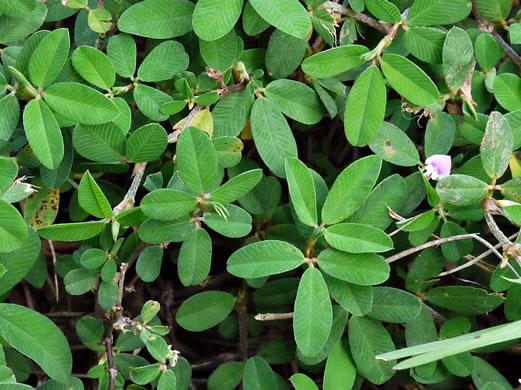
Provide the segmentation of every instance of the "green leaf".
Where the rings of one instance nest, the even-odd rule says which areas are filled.
[[[397,323],[404,323],[416,318],[421,309],[421,301],[414,295],[396,288],[386,287],[373,287],[373,304],[371,310],[367,315],[374,319],[386,322]]]
[[[35,9],[37,4],[35,0],[0,0],[0,12],[12,17],[21,17],[25,16]]]
[[[90,83],[102,89],[108,90],[114,85],[115,79],[115,68],[108,56],[101,51],[89,46],[81,46],[74,51],[72,57],[72,63],[75,69],[80,75],[82,77]]]
[[[466,206],[478,202],[486,196],[488,191],[486,183],[471,176],[456,174],[455,175],[451,175],[440,180],[436,188],[437,191],[443,201],[459,206]]]
[[[18,99],[14,96],[10,94],[0,100],[0,140],[4,141],[8,141],[15,129],[19,121],[20,115],[20,109]]]
[[[0,334],[10,346],[32,359],[42,368],[44,372],[52,378],[62,383],[67,383],[71,374],[72,366],[72,357],[69,345],[66,338],[60,330],[51,320],[40,314],[28,308],[19,305],[2,303],[0,306]]]
[[[102,124],[110,121],[114,119],[119,115],[119,111],[116,105],[109,99],[93,88],[74,82],[64,82],[51,85],[45,91],[44,99],[50,108],[67,119],[81,124],[92,125]]]
[[[484,360],[474,355],[474,371],[471,373],[474,384],[478,390],[495,389],[512,390],[514,389],[505,377],[491,365]]]
[[[342,221],[354,213],[362,204],[368,196],[376,181],[379,175],[381,167],[381,159],[375,156],[369,156],[358,160],[351,164],[338,175],[327,197],[322,210],[322,221],[327,225],[331,225]]]
[[[118,126],[112,122],[106,124],[93,126],[83,125],[77,125],[74,129],[72,136],[73,140],[74,148],[79,154],[88,159],[100,162],[108,162],[121,161],[125,155],[126,145],[126,139],[124,134]]]
[[[306,356],[313,356],[319,353],[327,341],[332,325],[332,307],[326,283],[320,271],[315,268],[308,268],[304,273],[300,281],[295,302],[294,316],[293,321],[295,340],[300,351]]]
[[[242,26],[245,33],[250,36],[254,36],[259,34],[266,30],[270,25],[263,19],[260,16],[251,5],[248,1],[244,7],[243,15],[242,20]]]
[[[421,26],[442,25],[446,25],[455,23],[464,19],[469,15],[472,9],[472,5],[470,0],[440,0],[433,2],[429,0],[415,0],[407,16],[407,21],[413,25]]]
[[[51,169],[44,167],[40,167],[40,173],[42,180],[46,187],[52,189],[56,189],[60,187],[65,181],[69,175],[72,167],[73,161],[74,150],[70,133],[66,133],[65,137],[63,138],[64,144],[64,155],[62,160],[56,169]]]
[[[75,328],[76,332],[82,343],[90,349],[96,351],[102,351],[106,348],[102,345],[99,345],[102,340],[104,332],[103,328],[99,321],[95,318],[91,316],[84,316],[77,322]]]
[[[162,373],[159,380],[157,389],[160,390],[166,390],[175,389],[177,385],[176,378],[176,374],[170,369],[163,372]]]
[[[129,77],[133,76],[136,68],[136,57],[137,51],[136,44],[131,35],[125,34],[117,34],[110,38],[107,45],[107,54],[113,65],[117,74],[123,77],[129,78]]]
[[[299,219],[303,224],[314,227],[318,222],[315,187],[310,170],[301,162],[295,158],[286,158],[285,168],[286,176],[288,183],[289,191],[292,204]]]
[[[235,61],[238,48],[238,38],[233,29],[224,36],[214,41],[208,41],[200,40],[199,42],[200,52],[201,56],[207,65],[221,71],[225,71],[232,67]]]
[[[326,274],[324,275],[331,297],[337,302],[348,312],[358,316],[363,316],[369,312],[371,308],[373,300],[373,291],[371,286],[363,286],[352,284],[330,276]]]
[[[407,49],[417,58],[427,63],[438,64],[442,63],[442,53],[444,41],[446,36],[446,32],[438,28],[424,27],[410,27],[404,34],[404,43]]]
[[[18,173],[18,166],[15,159],[9,158],[0,157],[0,190],[4,190],[8,188],[16,178]]]
[[[467,286],[449,286],[435,288],[427,291],[425,296],[427,300],[433,304],[448,310],[464,315],[474,315],[483,314],[493,310],[502,304],[506,298],[499,294],[490,294],[485,290]]]
[[[489,33],[485,33],[478,36],[475,42],[475,51],[476,59],[479,65],[483,70],[488,71],[494,68],[500,60],[504,57],[505,53],[504,49],[500,42],[492,35]]]
[[[206,212],[203,216],[205,224],[213,230],[226,237],[233,238],[238,238],[243,237],[249,234],[252,228],[251,224],[252,220],[250,214],[240,207],[229,204],[224,206],[228,214],[226,218],[215,212],[212,213]]]
[[[256,356],[249,358],[244,368],[243,379],[243,390],[272,390],[277,388],[277,383],[275,375],[268,363],[262,358]]]
[[[16,208],[10,204],[0,199],[0,253],[5,252],[11,252],[19,248],[25,241],[28,235],[28,229],[22,217]]]
[[[122,14],[118,22],[118,27],[120,31],[148,38],[161,39],[167,39],[184,35],[192,30],[192,16],[195,5],[191,2],[187,0],[148,0],[133,5]]]
[[[11,17],[6,14],[0,15],[0,44],[6,44],[24,38],[38,29],[43,23],[47,14],[47,7],[42,3],[37,2],[35,8],[29,13],[21,17]]]
[[[395,349],[394,344],[389,334],[380,322],[364,317],[352,317],[349,323],[348,333],[350,349],[357,368],[363,376],[373,383],[379,385],[384,383],[391,378],[394,374],[392,367],[394,362],[383,361],[375,359],[377,355]]]
[[[367,8],[376,18],[381,20],[392,24],[401,22],[402,18],[399,10],[396,5],[386,0],[366,0],[365,4]]]
[[[434,279],[442,272],[444,268],[445,260],[442,254],[438,248],[427,248],[420,253],[413,261],[409,268],[406,279],[406,289],[414,293],[418,293],[426,290],[437,283],[438,279]]]
[[[175,41],[166,41],[158,45],[149,53],[141,64],[138,70],[138,76],[142,81],[149,82],[156,82],[171,79],[177,73],[184,71],[188,67],[189,61],[189,57],[180,43]]]
[[[258,14],[267,22],[278,29],[288,34],[299,38],[303,38],[307,36],[311,29],[311,23],[309,15],[307,11],[298,0],[248,0]]]
[[[41,251],[41,247],[40,240],[34,229],[30,228],[29,227],[27,237],[15,251],[11,251],[7,253],[0,253],[0,265],[8,270],[0,277],[0,295],[3,295],[7,293],[25,277],[34,266]]]
[[[190,217],[169,221],[160,221],[153,219],[149,219],[145,221],[139,230],[139,237],[144,241],[151,244],[158,244],[166,242],[182,242],[194,229],[194,224],[190,223]]]
[[[381,62],[382,71],[391,85],[398,93],[411,102],[420,106],[428,106],[435,103],[439,97],[439,92],[435,84],[424,71],[415,64],[404,57],[397,54],[389,53],[383,56]]]
[[[451,116],[447,113],[441,112],[428,121],[425,136],[425,152],[426,158],[436,154],[447,154],[450,150],[453,144],[456,131],[456,124]]]
[[[502,73],[495,78],[493,89],[494,93],[494,96],[502,107],[509,111],[513,111],[521,109],[521,78],[514,74],[510,73]]]
[[[88,170],[87,170],[82,177],[78,191],[78,199],[81,207],[90,214],[98,218],[110,218],[113,216],[113,212],[109,202],[101,189],[93,178]]]
[[[393,249],[393,243],[391,238],[381,230],[369,225],[365,225],[353,223],[340,223],[327,228],[325,235],[325,239],[330,246],[339,250],[352,253],[366,253],[385,252]]]
[[[111,13],[107,10],[103,8],[98,8],[91,10],[88,14],[88,20],[87,18],[88,25],[91,30],[100,34],[107,33],[110,29],[112,25],[111,21],[112,17]]]
[[[473,46],[469,36],[463,29],[454,26],[447,34],[443,47],[443,71],[445,75],[445,80],[449,88],[453,91],[458,91],[465,82],[470,72],[473,71],[475,63]]]
[[[101,267],[105,263],[107,259],[107,255],[105,251],[101,249],[97,248],[90,248],[81,254],[80,262],[82,266],[88,269],[97,269]]]
[[[48,34],[43,38],[35,49],[30,58],[28,65],[28,71],[32,82],[38,87],[45,88],[54,81],[61,71],[68,57],[70,46],[69,31],[63,27]]]
[[[442,244],[442,248],[443,254],[446,259],[450,261],[458,261],[463,257],[471,253],[473,247],[473,243],[472,239],[467,239],[465,240],[459,240]],[[459,235],[466,234],[466,232],[460,225],[453,222],[445,222],[441,230],[441,237],[444,238]]]
[[[159,363],[152,364],[138,367],[130,367],[130,376],[133,382],[144,385],[149,383],[158,377],[161,372]]]
[[[323,389],[326,390],[334,390],[342,388],[349,388],[353,386],[356,378],[356,367],[349,351],[349,347],[345,341],[341,339],[333,349],[328,357],[325,369]]]
[[[298,348],[297,351],[297,359],[306,365],[315,365],[325,360],[330,354],[333,349],[338,343],[343,335],[346,327],[348,314],[342,307],[335,305],[333,308],[333,322],[328,339],[325,345],[318,354],[309,357],[304,355]]]
[[[318,257],[318,263],[321,270],[334,277],[351,283],[364,286],[378,284],[385,282],[389,278],[390,268],[383,258],[375,254],[351,254],[344,252],[329,248],[321,252]]]
[[[104,221],[91,221],[93,222],[71,223],[57,224],[37,229],[40,236],[48,240],[59,241],[82,241],[96,236],[103,231],[106,225]]]
[[[139,276],[144,282],[152,282],[156,280],[160,273],[163,257],[163,248],[160,246],[149,246],[141,253],[136,264],[136,272]]]
[[[213,201],[225,204],[234,202],[236,200],[241,198],[251,191],[260,181],[263,175],[261,169],[255,169],[241,173],[236,176],[214,191],[210,195],[210,199]]]
[[[388,177],[378,184],[355,213],[348,218],[347,222],[359,223],[369,225],[384,231],[394,220],[389,216],[388,207],[394,210],[401,210],[405,202],[405,194],[407,193],[405,180],[400,176],[396,174]]]
[[[201,129],[194,127],[189,127],[181,133],[178,141],[176,150],[179,173],[184,183],[192,193],[199,195],[210,190],[216,180],[218,164],[215,149],[207,134]]]
[[[254,101],[254,95],[246,89],[235,92],[233,92],[227,95],[218,102],[212,112],[212,115],[214,119],[214,137],[227,136],[238,136],[243,129],[247,124]]]
[[[301,373],[299,373],[292,375],[289,380],[292,384],[296,390],[318,390],[318,388],[314,381],[311,379],[306,375]]]
[[[193,15],[193,25],[194,31],[198,37],[206,41],[214,41],[226,35],[234,26],[240,17],[243,5],[243,0],[202,0],[197,2]],[[208,23],[210,19],[212,22]]]
[[[297,148],[296,143],[288,123],[275,104],[265,98],[260,98],[255,101],[251,114],[251,128],[256,147],[262,159],[272,172],[281,177],[285,177],[285,170],[284,166],[286,157],[297,157]]]
[[[375,138],[383,122],[386,106],[386,89],[384,80],[379,69],[375,66],[371,66],[364,71],[357,79],[350,92],[346,104],[344,121],[346,137],[351,145],[356,146],[365,146]]]
[[[245,278],[255,278],[283,273],[296,268],[303,264],[305,259],[303,254],[298,248],[286,242],[282,241],[269,240],[253,243],[239,249],[232,254],[228,260],[227,267],[228,272],[235,276]]]
[[[407,135],[407,134],[390,122],[383,122],[377,135],[369,145],[370,149],[377,155],[386,161],[399,166],[413,166],[417,165],[420,159],[419,154],[415,145]]]
[[[195,229],[184,241],[181,247],[178,258],[178,270],[179,278],[184,286],[197,285],[203,282],[207,277],[210,271],[212,252],[212,243],[209,234],[203,229]]]
[[[176,320],[181,327],[192,332],[200,332],[211,328],[223,321],[232,311],[235,305],[235,297],[229,293],[218,291],[206,291],[192,296],[183,302],[176,315]]]
[[[126,154],[128,160],[137,163],[154,161],[159,159],[166,148],[168,143],[168,135],[162,126],[156,123],[151,123],[136,130],[131,134],[127,141]]]
[[[265,93],[266,97],[274,103],[282,113],[295,120],[305,124],[313,124],[317,123],[323,118],[324,112],[317,95],[316,92],[301,82],[287,79],[283,79],[273,81],[266,86]]]
[[[479,12],[482,17],[493,22],[499,22],[505,20],[508,16],[512,7],[512,0],[476,0],[476,4]]]
[[[331,77],[357,67],[367,62],[360,57],[369,51],[365,46],[357,45],[347,45],[326,50],[307,58],[302,64],[302,70],[310,76],[318,78],[326,78]]]
[[[235,137],[227,136],[217,137],[212,138],[212,142],[216,151],[218,159],[218,163],[220,167],[226,168],[230,168],[235,166],[240,163],[242,156],[242,151],[244,148],[244,144],[239,138]]]
[[[285,33],[280,30],[275,30],[270,38],[266,54],[265,62],[267,71],[270,76],[276,79],[285,78],[295,71],[302,61],[308,46],[306,38],[297,38],[291,35]]]
[[[52,112],[47,105],[40,99],[34,99],[25,106],[23,120],[26,136],[32,148],[34,153],[46,168],[53,169],[58,167],[64,155],[64,144],[62,134],[59,126]]]
[[[141,208],[144,214],[151,218],[168,221],[180,218],[187,215],[197,207],[197,199],[193,196],[185,192],[169,189],[158,189],[146,195],[141,202]]]
[[[508,167],[513,150],[514,140],[512,129],[507,119],[500,112],[493,111],[489,116],[484,136],[480,146],[480,154],[484,169],[492,179],[497,179],[501,177]]]
[[[217,367],[208,378],[208,390],[232,390],[236,388],[241,382],[245,365],[243,362],[230,361],[222,364]]]

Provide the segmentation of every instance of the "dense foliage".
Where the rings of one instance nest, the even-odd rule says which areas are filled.
[[[519,0],[0,0],[0,388],[8,390],[154,389],[267,390],[331,390],[369,388],[512,389],[517,382],[521,332],[521,174],[521,119],[521,29]]]

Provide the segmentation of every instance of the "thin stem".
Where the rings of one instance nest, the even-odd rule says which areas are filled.
[[[383,24],[367,15],[353,11],[347,7],[344,6],[333,1],[326,1],[324,4],[324,8],[331,11],[348,16],[349,18],[354,19],[359,22],[366,24],[375,29],[385,34],[389,32],[390,27],[388,23]]]
[[[419,246],[405,250],[395,255],[389,257],[384,260],[388,263],[391,263],[402,258],[427,248],[440,245],[444,243],[467,239],[475,239],[491,249],[492,253],[494,253],[499,259],[503,260],[503,256],[489,243],[485,240],[476,234],[462,234],[464,235],[459,235],[440,239],[428,242]]]
[[[122,302],[124,291],[124,284],[126,272],[128,268],[128,264],[123,262],[120,266],[119,283],[118,298],[116,306],[117,314],[119,318],[122,314]]]
[[[240,295],[240,299],[238,303],[237,308],[239,324],[239,349],[242,361],[245,362],[248,360],[248,316],[247,303],[248,299],[247,295],[247,291],[244,289]]]
[[[51,252],[53,264],[54,274],[55,294],[56,298],[56,302],[59,302],[59,291],[58,278],[56,270],[56,264],[57,258],[53,242],[50,240],[48,240],[49,245]]]
[[[109,390],[115,390],[116,386],[116,379],[118,372],[114,362],[112,347],[113,338],[111,333],[111,335],[103,340],[106,348],[106,352],[107,360],[109,368]]]
[[[291,319],[294,317],[294,313],[264,313],[266,314],[258,313],[254,318],[258,321],[265,321],[284,320]]]

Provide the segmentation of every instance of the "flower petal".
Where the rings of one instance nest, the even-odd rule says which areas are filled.
[[[434,167],[438,174],[438,178],[441,179],[450,175],[451,167],[451,155],[433,155],[426,159],[425,163]]]

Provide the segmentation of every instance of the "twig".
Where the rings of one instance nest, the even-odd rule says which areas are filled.
[[[478,234],[466,234],[443,238],[425,243],[419,246],[405,250],[395,255],[389,257],[384,260],[388,263],[391,263],[402,258],[410,255],[417,252],[430,247],[437,246],[444,243],[467,239],[475,239],[491,249],[492,252],[502,260],[503,260],[503,256],[489,243],[485,240],[477,235]]]
[[[124,291],[124,284],[126,272],[128,268],[128,263],[123,262],[120,266],[119,278],[118,283],[119,290],[118,291],[118,297],[116,307],[117,315],[118,319],[122,314],[122,302]]]
[[[118,371],[115,365],[113,356],[112,347],[113,338],[111,333],[111,335],[103,340],[106,348],[106,352],[107,360],[109,368],[109,390],[115,390],[116,384],[116,379],[118,372]]]
[[[55,294],[56,298],[56,302],[59,302],[59,291],[58,278],[56,270],[56,263],[57,259],[55,249],[52,241],[48,239],[48,241],[52,256],[54,274]]]
[[[477,263],[481,260],[492,254],[492,250],[490,249],[489,249],[478,256],[473,258],[469,261],[461,265],[444,272],[441,273],[437,276],[444,276],[457,272],[461,270],[469,267]],[[507,238],[511,240],[515,239],[517,237],[518,233],[516,233]],[[497,244],[493,247],[497,249],[501,247],[501,244]]]
[[[114,209],[114,215],[116,216],[122,212],[134,208],[135,197],[141,183],[147,163],[136,163],[134,167],[133,174],[133,179],[131,184],[124,198]]]
[[[258,321],[265,321],[284,320],[291,319],[294,317],[294,313],[264,313],[266,314],[258,313],[254,318]]]
[[[248,300],[247,291],[244,289],[241,293],[236,309],[238,313],[239,327],[239,349],[242,361],[245,362],[248,360],[248,312],[247,308]]]
[[[240,358],[240,354],[236,353],[234,354],[228,353],[224,353],[219,355],[212,359],[205,361],[192,364],[191,363],[191,367],[193,371],[197,371],[206,370],[210,368],[216,367],[222,364],[222,363],[236,360]]]
[[[326,1],[324,4],[324,8],[347,16],[360,22],[366,24],[375,29],[387,35],[390,29],[389,24],[385,24],[381,23],[367,15],[353,11],[347,7],[332,1]]]

